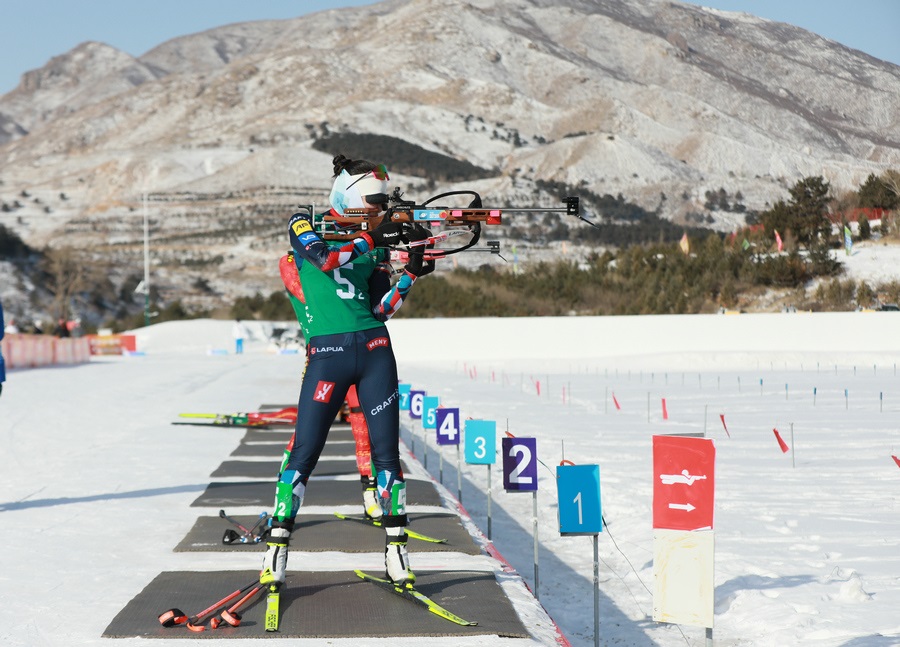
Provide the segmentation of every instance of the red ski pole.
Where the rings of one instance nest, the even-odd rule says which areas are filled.
[[[222,619],[214,618],[209,622],[213,628],[217,628],[223,621],[231,626],[236,627],[240,625],[242,617],[237,611],[257,595],[261,591],[265,588],[263,585],[258,585],[248,593],[231,607],[222,611],[220,615]]]

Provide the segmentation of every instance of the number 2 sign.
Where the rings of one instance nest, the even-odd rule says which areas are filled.
[[[504,489],[508,491],[534,491],[538,490],[537,479],[537,455],[535,438],[518,438],[504,437],[501,441],[501,447],[503,458],[503,481]]]

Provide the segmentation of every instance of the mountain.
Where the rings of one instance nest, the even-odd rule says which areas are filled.
[[[24,76],[18,88],[0,98],[0,200],[7,206],[0,219],[33,246],[72,244],[108,267],[115,284],[142,272],[142,192],[148,192],[154,284],[170,299],[179,297],[209,307],[235,296],[279,288],[274,264],[285,246],[284,221],[296,204],[325,203],[330,185],[330,142],[357,135],[390,137],[399,158],[391,161],[393,181],[418,199],[448,188],[474,187],[493,205],[551,204],[542,182],[599,195],[619,195],[678,222],[701,213],[724,231],[744,222],[742,213],[705,212],[704,193],[722,188],[756,210],[784,197],[796,180],[822,174],[838,192],[856,188],[869,174],[900,167],[900,68],[790,25],[664,0],[389,0],[371,6],[328,11],[289,20],[234,24],[165,42],[138,59],[99,43],[84,43]],[[468,163],[478,171],[467,181],[434,180],[410,161],[415,151]],[[206,293],[190,287],[208,280]]]

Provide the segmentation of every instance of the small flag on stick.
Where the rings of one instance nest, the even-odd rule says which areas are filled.
[[[778,231],[774,229],[775,240],[776,238],[777,248],[778,252],[784,251],[783,250],[783,242],[781,237]]]
[[[621,408],[619,403],[616,398],[615,394],[613,392],[612,397],[613,401],[615,406],[617,410],[620,410]]]
[[[773,428],[773,431],[779,445],[783,453],[787,453],[790,449],[783,439],[777,429]]]
[[[726,426],[724,414],[720,414],[720,419],[722,423],[724,429],[728,437],[730,438],[730,434]]]
[[[665,398],[662,398],[662,416],[663,420],[668,420],[668,416],[666,400]]]
[[[900,457],[899,459],[896,455],[892,455],[892,457],[896,464],[900,467]]]
[[[679,244],[681,251],[686,255],[688,255],[690,251],[690,245],[688,237],[686,231],[682,237]]]

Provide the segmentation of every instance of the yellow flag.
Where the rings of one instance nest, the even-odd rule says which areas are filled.
[[[688,237],[686,231],[682,237],[680,241],[679,245],[682,251],[685,255],[689,254],[690,250],[690,245]]]

